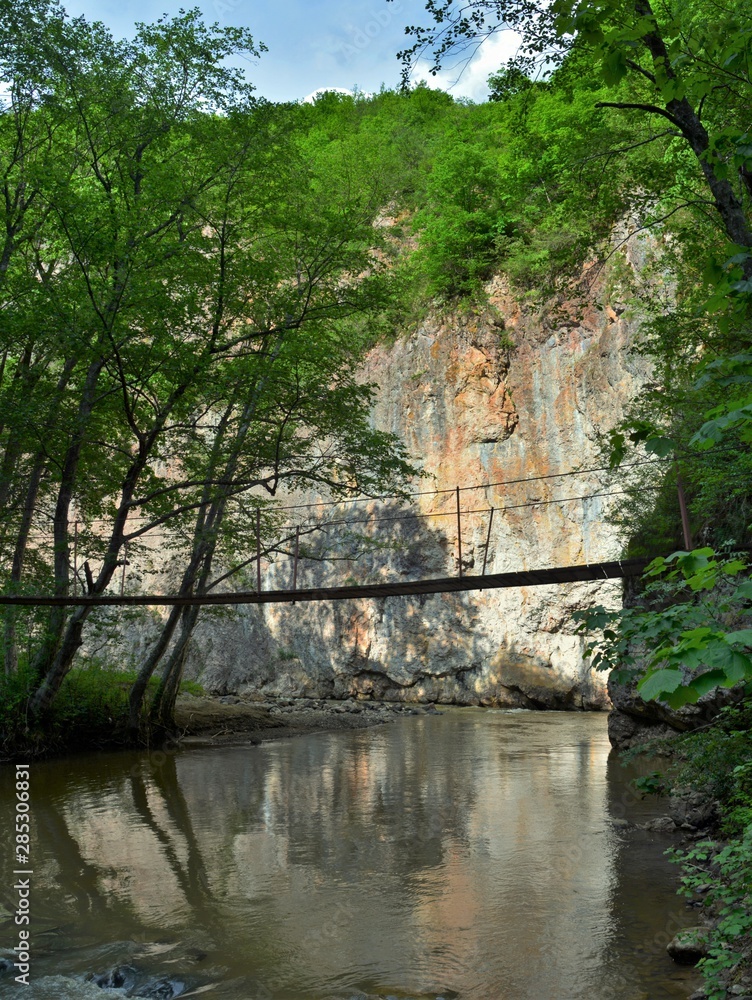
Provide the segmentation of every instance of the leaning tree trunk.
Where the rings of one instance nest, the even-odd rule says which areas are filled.
[[[175,705],[189,649],[190,640],[200,613],[200,606],[182,608],[181,634],[164,668],[150,712],[150,722],[155,728],[167,731],[174,730],[174,715]]]
[[[131,688],[129,696],[128,741],[134,743],[138,742],[141,726],[141,716],[143,703],[149,681],[167,649],[180,619],[181,606],[173,606],[167,620],[163,626],[158,639],[147,658],[142,664],[136,679]]]
[[[69,443],[63,464],[53,522],[54,553],[53,557],[55,596],[64,597],[68,595],[70,563],[69,544],[69,516],[86,432],[94,411],[99,378],[106,362],[100,358],[89,367],[77,413],[75,430]],[[71,660],[80,643],[80,636],[85,614],[77,622],[75,614],[66,628],[67,616],[65,607],[53,607],[50,612],[45,636],[34,660],[33,673],[41,682],[30,702],[31,715],[37,715],[46,710],[57,692],[67,669],[60,667],[62,650],[70,651]]]
[[[211,463],[207,471],[207,480],[202,493],[202,504],[198,509],[193,535],[193,546],[190,560],[184,571],[178,594],[186,597],[192,593],[202,565],[207,557],[208,531],[213,525],[215,503],[207,510],[207,506],[211,501],[211,489],[208,482],[216,472],[224,437],[233,409],[232,404],[226,408],[218,425],[214,443]],[[165,654],[181,617],[181,608],[174,605],[153,648],[141,667],[129,694],[129,712],[128,727],[130,740],[135,743],[139,736],[143,703],[149,681]]]

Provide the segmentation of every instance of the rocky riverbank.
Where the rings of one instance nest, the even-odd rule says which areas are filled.
[[[741,689],[718,688],[706,694],[698,703],[675,710],[660,702],[641,699],[634,680],[626,684],[609,681],[609,693],[613,707],[609,717],[609,738],[615,751],[658,753],[664,760],[643,791],[671,791],[666,800],[666,814],[645,824],[642,829],[675,837],[675,850],[681,861],[682,892],[699,918],[698,926],[680,931],[667,946],[669,954],[678,964],[695,965],[703,958],[705,985],[692,994],[691,1000],[738,998],[752,1000],[752,922],[749,918],[749,870],[752,857],[752,829],[749,825],[749,809],[743,806],[747,793],[741,776],[749,766],[749,723]]]
[[[208,696],[181,695],[176,703],[175,719],[180,746],[229,744],[243,742],[258,743],[318,732],[360,729],[388,723],[406,715],[439,714],[432,703],[413,704],[355,699],[338,700],[305,698],[287,698],[260,701],[248,696]]]

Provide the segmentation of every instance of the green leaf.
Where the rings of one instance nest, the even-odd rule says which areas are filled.
[[[621,464],[626,454],[626,439],[624,435],[618,431],[611,431],[609,435],[609,465],[610,469],[615,469]]]
[[[745,560],[739,559],[734,559],[722,564],[721,569],[724,574],[734,576],[746,569],[748,564]]]
[[[747,678],[752,677],[752,657],[738,651],[731,651],[724,663],[723,668],[726,675],[726,679],[725,686],[732,686]]]
[[[719,686],[732,686],[728,681],[727,673],[721,669],[716,669],[706,672],[693,679],[686,687],[697,697],[693,697],[692,701],[695,702],[701,697],[707,694]]]
[[[657,576],[665,572],[668,562],[674,557],[669,557],[668,559],[661,557],[657,557],[649,563],[642,576]]]
[[[665,437],[655,437],[647,439],[645,446],[647,452],[654,454],[661,458],[666,457],[674,453],[675,449],[675,443],[672,439]]]
[[[637,688],[643,698],[647,700],[654,700],[677,690],[683,683],[681,671],[676,668],[665,668],[650,673],[638,683]]]
[[[740,643],[744,645],[752,647],[752,628],[749,628],[727,633],[725,637],[727,642],[732,643]]]

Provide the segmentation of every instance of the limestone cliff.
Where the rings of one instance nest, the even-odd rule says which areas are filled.
[[[309,557],[330,552],[334,538],[338,562],[302,560],[299,586],[450,575],[458,570],[455,501],[454,486],[505,483],[463,491],[463,571],[472,575],[482,572],[491,506],[496,509],[487,555],[487,572],[598,561],[619,556],[620,540],[603,519],[607,498],[548,503],[551,499],[580,497],[611,490],[604,473],[534,479],[598,464],[597,437],[620,420],[624,404],[646,376],[645,362],[632,350],[633,322],[602,292],[587,305],[542,313],[523,309],[498,278],[489,287],[490,307],[480,315],[431,317],[414,333],[371,352],[363,377],[381,387],[373,418],[379,427],[396,432],[428,473],[411,508],[396,510],[380,504],[348,505],[344,518],[395,517],[362,526],[363,534],[392,547],[375,547],[355,561],[342,527],[318,534],[306,550]],[[594,600],[607,603],[620,600],[620,585],[608,582],[451,595],[245,609],[226,619],[205,619],[196,633],[190,669],[209,688],[222,691],[255,690],[272,696],[370,694],[380,698],[510,706],[561,707],[605,707],[608,702],[604,679],[589,673],[570,613]],[[264,587],[289,587],[291,567],[285,558],[264,569]]]

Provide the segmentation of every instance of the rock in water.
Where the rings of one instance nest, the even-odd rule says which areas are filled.
[[[679,931],[667,946],[667,952],[674,961],[683,965],[696,965],[699,960],[708,954],[708,938],[707,931],[703,928],[694,927]]]

